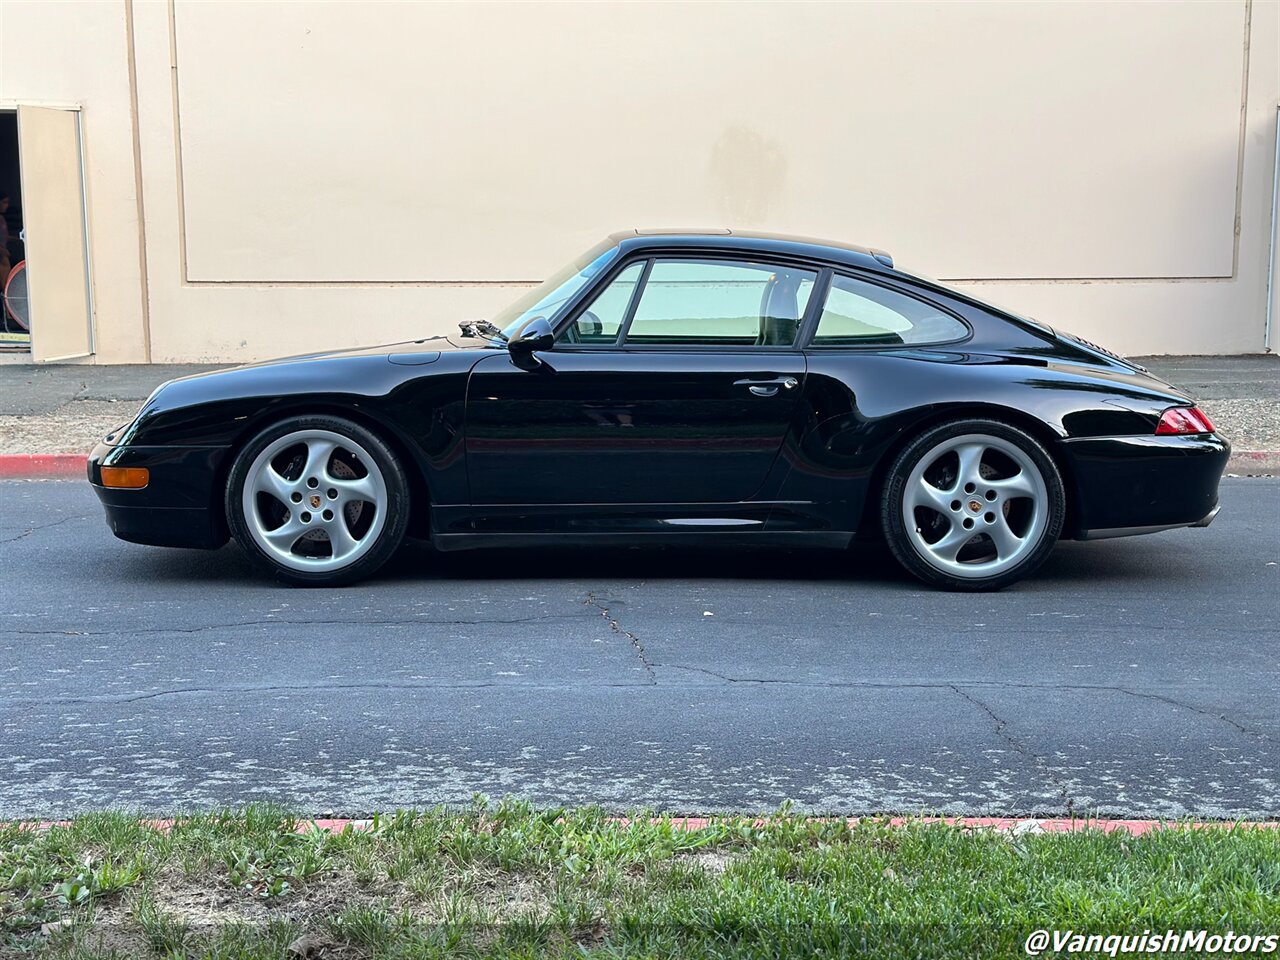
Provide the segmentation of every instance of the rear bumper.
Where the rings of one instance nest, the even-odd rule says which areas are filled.
[[[1202,528],[1207,527],[1211,524],[1218,514],[1221,508],[1221,504],[1217,504],[1207,515],[1191,525],[1194,528]]]
[[[1161,524],[1144,526],[1106,528],[1102,529],[1085,530],[1081,532],[1079,539],[1090,540],[1109,539],[1142,535],[1174,529],[1188,528],[1201,528],[1209,526],[1216,517],[1220,509],[1220,505],[1216,505],[1204,518],[1192,523]]]
[[[1169,436],[1090,438],[1066,441],[1076,488],[1073,530],[1068,534],[1078,539],[1096,539],[1143,534],[1181,527],[1209,525],[1218,511],[1218,486],[1230,453],[1230,444],[1212,434],[1196,436]]]
[[[111,446],[101,442],[90,454],[87,466],[88,478],[103,505],[109,527],[118,538],[131,542],[152,545],[212,549],[221,546],[229,538],[219,497],[215,488],[226,450],[219,447],[153,447]],[[101,468],[105,466],[145,467],[151,472],[148,487],[136,490],[108,488],[101,485]]]

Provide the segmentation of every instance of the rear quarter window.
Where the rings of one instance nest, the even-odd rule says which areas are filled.
[[[838,274],[833,277],[811,344],[816,347],[937,344],[961,339],[968,335],[968,329],[960,320],[929,302],[879,285],[848,276]]]

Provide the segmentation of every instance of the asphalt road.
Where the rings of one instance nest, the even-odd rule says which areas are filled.
[[[885,552],[505,551],[442,555],[408,546],[376,582],[336,591],[290,589],[259,578],[234,546],[208,554],[139,547],[113,540],[83,482],[0,482],[0,817],[55,816],[106,806],[158,812],[271,799],[312,812],[353,813],[511,793],[545,803],[598,802],[616,810],[646,806],[679,812],[772,809],[785,800],[815,812],[1280,816],[1280,479],[1227,479],[1223,512],[1211,528],[1060,547],[1035,579],[999,594],[976,597],[930,592],[900,573]]]

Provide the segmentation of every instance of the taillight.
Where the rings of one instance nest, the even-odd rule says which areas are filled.
[[[1156,429],[1156,435],[1179,435],[1213,433],[1215,429],[1209,418],[1196,407],[1173,407],[1164,411]]]

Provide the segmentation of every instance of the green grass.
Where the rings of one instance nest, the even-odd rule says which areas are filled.
[[[1020,837],[935,824],[813,822],[780,814],[761,822],[726,817],[697,832],[645,816],[623,825],[598,810],[542,810],[520,803],[478,801],[467,809],[402,812],[375,819],[371,829],[333,834],[303,828],[288,812],[270,807],[192,816],[166,832],[119,813],[90,815],[46,831],[0,826],[0,957],[103,958],[289,958],[291,944],[328,958],[599,956],[680,958],[866,956],[881,958],[1021,956],[1024,937],[1039,928],[1115,933],[1193,929],[1262,933],[1280,932],[1280,831],[1245,828],[1168,829],[1139,838],[1098,832]]]

